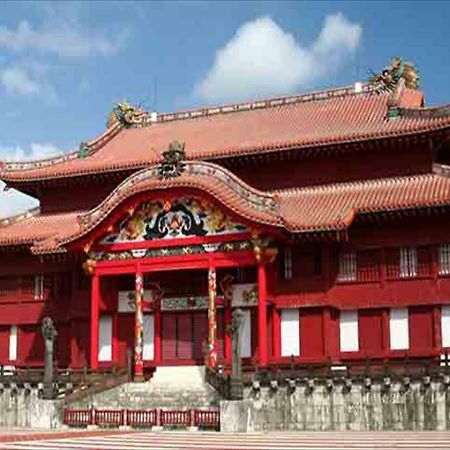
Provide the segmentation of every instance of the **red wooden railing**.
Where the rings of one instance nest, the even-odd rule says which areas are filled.
[[[134,427],[147,427],[156,426],[158,423],[158,418],[157,409],[151,410],[127,410],[125,417],[125,424]]]
[[[74,409],[70,410],[65,408],[64,412],[64,416],[63,423],[69,426],[76,427],[81,427],[90,425],[94,423],[93,418],[93,409]]]
[[[194,426],[199,427],[217,428],[220,424],[220,415],[219,410],[194,410]]]
[[[163,426],[187,426],[185,427],[191,426],[191,410],[160,410],[160,425]]]
[[[156,426],[177,427],[188,427],[192,425],[203,428],[211,428],[218,429],[220,425],[220,414],[218,409],[203,409],[169,410],[158,409],[144,410],[98,410],[93,409],[64,409],[64,424],[69,426],[80,427],[91,425],[96,425],[100,427],[118,427],[122,425],[127,425],[132,427],[141,428]]]
[[[103,427],[117,427],[124,424],[124,410],[94,410],[94,424]]]

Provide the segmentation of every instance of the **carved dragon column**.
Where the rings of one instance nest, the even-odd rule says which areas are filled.
[[[216,336],[217,332],[216,313],[216,271],[215,267],[210,267],[208,271],[208,367],[211,369],[215,369],[217,362],[217,349]]]
[[[135,279],[135,340],[134,363],[134,381],[139,382],[144,381],[143,350],[143,296],[144,294],[143,277],[142,271],[138,270]]]

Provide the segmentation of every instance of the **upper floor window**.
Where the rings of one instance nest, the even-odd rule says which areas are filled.
[[[399,276],[402,277],[413,277],[417,276],[418,272],[418,266],[417,249],[414,247],[400,247],[400,253]]]
[[[42,300],[44,297],[44,278],[43,274],[39,274],[41,275],[36,275],[34,278],[34,296],[35,300]]]
[[[441,244],[439,248],[439,273],[442,274],[450,274],[450,244],[446,243],[445,244]]]
[[[292,278],[292,247],[290,246],[284,246],[282,250],[281,261],[282,265],[281,270],[281,274],[284,280],[291,280]]]
[[[338,275],[337,277],[338,281],[355,281],[357,277],[357,266],[356,253],[354,252],[339,253],[339,262]]]

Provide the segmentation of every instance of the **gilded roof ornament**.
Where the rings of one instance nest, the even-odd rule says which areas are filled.
[[[380,93],[393,91],[396,87],[401,79],[404,79],[405,83],[405,87],[415,90],[419,89],[419,82],[420,78],[418,69],[410,62],[405,62],[401,57],[393,57],[389,66],[384,68],[380,74],[373,73],[369,81],[376,91]]]
[[[137,124],[141,124],[144,116],[145,116],[145,111],[138,107],[132,105],[125,100],[124,100],[114,105],[113,109],[108,117],[107,123],[107,127],[110,128],[117,123],[119,123],[126,127],[128,127]]]
[[[168,149],[161,154],[163,158],[158,169],[159,179],[165,179],[174,178],[180,176],[185,170],[185,165],[183,161],[186,159],[185,148],[185,142],[173,141],[169,145]]]

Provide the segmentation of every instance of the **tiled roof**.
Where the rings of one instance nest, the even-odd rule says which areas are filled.
[[[159,161],[162,153],[173,140],[184,141],[188,160],[212,160],[220,158],[290,149],[303,149],[313,147],[414,134],[450,127],[450,113],[445,108],[435,109],[421,108],[422,94],[404,90],[401,98],[397,100],[399,115],[394,119],[387,119],[389,94],[376,94],[366,86],[361,93],[355,93],[353,87],[298,96],[217,108],[202,109],[174,114],[163,114],[158,116],[156,122],[148,121],[143,126],[124,128],[117,123],[105,134],[88,144],[89,156],[78,159],[76,152],[64,157],[33,163],[5,163],[0,173],[0,178],[7,182],[30,181],[146,167]]]
[[[214,164],[188,162],[186,172],[179,177],[166,180],[158,180],[156,166],[143,170],[134,174],[117,187],[109,197],[96,208],[88,212],[75,212],[71,213],[33,216],[0,227],[0,245],[11,245],[23,243],[34,243],[33,252],[38,253],[62,251],[65,245],[89,233],[110,216],[111,212],[125,200],[141,192],[182,187],[206,191],[236,213],[254,222],[285,229],[295,234],[312,232],[342,230],[349,227],[355,217],[359,214],[445,205],[450,205],[450,178],[436,173],[422,175],[333,184],[315,187],[268,192],[260,192],[245,184],[228,171]]]
[[[450,205],[450,178],[434,174],[421,175],[333,184],[315,187],[288,190],[279,192],[280,204],[279,213],[285,222],[285,227],[292,231],[299,232],[346,229],[352,222],[355,216],[359,214],[444,205]]]
[[[4,219],[0,226],[0,246],[34,244],[32,243],[42,241],[58,233],[65,233],[70,234],[77,230],[79,226],[76,219],[81,212],[76,212],[55,214],[45,214],[29,215],[25,214],[22,218],[18,218],[9,223]]]

